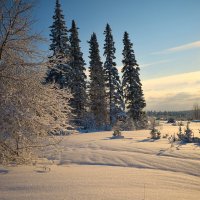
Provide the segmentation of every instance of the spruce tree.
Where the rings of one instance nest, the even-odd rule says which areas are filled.
[[[89,88],[90,108],[92,114],[93,114],[97,127],[101,127],[105,125],[107,120],[106,98],[105,87],[105,82],[104,71],[99,53],[99,46],[96,35],[97,34],[93,33],[89,42],[88,42],[90,46],[89,52],[90,54],[89,59],[90,57],[90,64],[89,68],[90,76],[89,74],[90,80]]]
[[[71,61],[70,59],[70,64],[72,71],[72,83],[70,86],[73,97],[71,100],[71,105],[73,109],[73,111],[76,116],[76,117],[75,121],[76,125],[81,126],[83,125],[83,122],[84,114],[86,110],[86,76],[84,72],[85,70],[85,66],[84,68],[85,63],[83,58],[83,54],[81,51],[79,43],[82,42],[79,40],[78,29],[74,20],[72,22],[72,26],[70,30],[71,35],[70,36],[69,41],[70,39],[70,55]]]
[[[122,90],[120,79],[118,73],[118,71],[116,67],[116,63],[114,62],[115,56],[115,54],[114,56],[116,50],[114,46],[113,36],[112,35],[112,31],[108,23],[104,32],[105,36],[104,53],[104,55],[106,58],[104,65],[105,73],[106,86],[108,105],[109,105],[109,109],[110,125],[113,125],[115,122],[118,114],[124,111],[123,93]]]
[[[126,107],[129,115],[133,120],[133,122],[134,120],[136,127],[139,121],[140,123],[144,115],[143,109],[146,105],[144,98],[141,81],[140,82],[139,71],[140,69],[135,58],[134,51],[132,48],[133,44],[130,41],[129,36],[127,32],[125,32],[124,35],[123,41],[124,47],[123,52],[122,54],[124,58],[122,61],[123,65],[122,72],[123,73],[122,78],[122,84]]]
[[[55,12],[53,18],[53,23],[51,27],[50,25],[51,32],[50,36],[51,40],[50,50],[54,53],[49,58],[49,62],[50,64],[49,69],[47,73],[46,81],[47,83],[51,82],[50,83],[54,82],[59,84],[61,88],[62,88],[69,85],[71,77],[71,70],[69,64],[69,59],[70,61],[69,54],[70,48],[69,44],[69,40],[67,34],[67,28],[65,24],[64,15],[62,14],[61,5],[59,1],[60,0],[56,0]]]

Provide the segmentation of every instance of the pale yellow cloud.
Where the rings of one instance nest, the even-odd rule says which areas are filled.
[[[196,71],[198,72],[194,72],[186,73],[170,76],[154,79],[143,81],[143,85],[144,93],[147,103],[147,110],[186,110],[191,109],[193,105],[195,102],[200,103],[200,71]]]
[[[156,61],[151,63],[142,64],[141,63],[140,68],[145,68],[151,66],[160,65],[158,64],[163,64],[171,62],[171,60],[158,60],[160,61]]]
[[[175,47],[174,47],[167,49],[163,50],[163,51],[151,53],[156,55],[159,54],[167,54],[177,52],[188,50],[198,48],[200,48],[200,41],[194,41],[196,42],[189,43]]]
[[[89,73],[90,75],[89,69],[90,68],[86,67],[85,75],[86,75],[88,79],[89,77]]]
[[[144,68],[152,66],[156,66],[156,65],[168,63],[172,61],[173,60],[168,60],[170,59],[166,60],[160,60],[149,63],[147,63],[139,64],[140,69],[141,68]],[[124,66],[117,66],[118,72],[121,73],[121,71],[123,67]]]
[[[123,67],[124,66],[118,66],[116,67],[119,73],[121,73],[121,71]]]
[[[182,51],[195,48],[200,48],[200,41],[195,41],[197,42],[194,42],[187,44],[176,47],[175,47],[168,49],[169,52],[173,52]]]
[[[174,110],[172,111],[179,110],[188,110],[192,109],[194,103],[199,103],[200,105],[200,71],[195,71],[197,72],[192,72],[175,75],[158,78],[154,79],[146,80],[142,81],[145,99],[146,99],[147,105],[146,109],[149,110]],[[118,66],[117,68],[121,73],[122,66]],[[89,72],[88,68],[86,68],[86,74],[88,77],[89,73]]]

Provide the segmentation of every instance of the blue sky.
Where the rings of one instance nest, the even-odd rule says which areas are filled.
[[[123,48],[122,39],[124,31],[128,32],[133,43],[136,58],[141,68],[141,78],[144,82],[144,92],[148,90],[145,85],[150,80],[160,79],[162,76],[166,81],[165,76],[170,77],[175,74],[178,76],[182,74],[188,73],[188,77],[193,72],[200,70],[200,11],[199,13],[200,4],[200,0],[111,0],[60,0],[65,18],[67,27],[70,28],[72,19],[75,19],[79,28],[79,33],[81,41],[81,46],[85,60],[88,66],[88,52],[89,46],[87,42],[92,32],[96,32],[100,46],[100,51],[103,59],[103,49],[104,37],[103,33],[106,23],[109,23],[113,31],[113,35],[116,49],[116,60],[119,70],[122,65],[121,61],[122,57],[121,53]],[[48,27],[52,24],[52,17],[54,13],[55,0],[38,0],[34,13],[34,17],[38,20],[34,27],[39,31],[47,38],[50,32]],[[171,106],[165,108],[169,110],[183,109],[185,110],[191,108],[192,102],[180,108]],[[48,44],[41,47],[48,50]],[[155,107],[155,109],[162,109],[162,107]],[[199,83],[195,87],[200,88]],[[148,93],[149,99],[152,96]],[[149,107],[149,109],[154,109],[154,107]],[[172,89],[176,90],[176,86]]]

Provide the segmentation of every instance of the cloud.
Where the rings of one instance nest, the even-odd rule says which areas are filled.
[[[124,66],[118,66],[116,67],[119,73],[121,73],[121,71],[123,67]]]
[[[179,52],[192,49],[199,48],[200,48],[200,41],[196,41],[194,42],[182,45],[175,47],[171,47],[173,48],[166,49],[162,51],[152,53],[153,55],[164,54],[168,54],[172,53]]]
[[[145,98],[147,102],[147,110],[187,110],[191,109],[194,103],[200,103],[200,84],[199,79],[200,75],[200,71],[196,71],[198,72],[194,72],[186,73],[170,76],[154,79],[143,81],[143,86]]]
[[[89,73],[90,75],[89,69],[90,68],[86,67],[85,75],[86,75],[88,79],[89,77]]]
[[[161,60],[149,63],[139,64],[140,69],[141,68],[144,68],[157,65],[162,64],[168,63],[172,61],[173,60],[167,59],[169,60]],[[121,69],[122,71],[123,66],[117,66],[118,72],[121,73]]]
[[[167,111],[174,110],[172,111],[181,110],[191,110],[195,102],[200,104],[200,71],[195,72],[183,73],[181,74],[169,76],[153,79],[142,81],[143,86],[144,94],[147,104],[147,110],[153,110],[162,111],[169,110]],[[159,61],[152,63],[147,64],[142,67],[147,67],[153,65],[160,64],[165,62],[169,62],[164,60],[165,61]],[[123,66],[116,66],[120,73]],[[88,77],[89,74],[89,70],[90,69],[86,68],[86,73]]]
[[[151,63],[141,64],[140,66],[141,68],[145,68],[151,66],[155,66],[156,65],[168,63],[172,61],[173,60],[159,60],[161,61],[156,61]]]
[[[195,103],[199,103],[200,101],[200,99],[197,93],[189,92],[177,92],[176,94],[172,93],[167,95],[164,95],[161,97],[147,99],[147,110],[152,110],[163,111],[167,110],[168,111],[176,111],[187,110],[191,110],[194,104]],[[198,91],[199,93],[200,91],[200,90]]]

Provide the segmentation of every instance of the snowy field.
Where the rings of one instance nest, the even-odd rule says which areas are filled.
[[[82,134],[76,134],[64,137],[58,152],[51,148],[44,152],[44,156],[50,160],[43,165],[38,162],[35,166],[3,167],[0,168],[0,200],[20,200],[24,199],[29,200],[66,200],[113,200],[140,200],[144,199],[153,200],[198,200],[200,197],[200,146],[193,144],[181,145],[179,144],[171,145],[168,140],[163,138],[156,141],[149,140],[149,130],[136,131],[124,132],[125,139],[111,139],[112,132],[102,132]],[[178,127],[163,123],[159,128],[164,136],[166,134],[172,135],[178,132]],[[190,127],[194,131],[196,136],[199,136],[200,123],[191,123]]]

